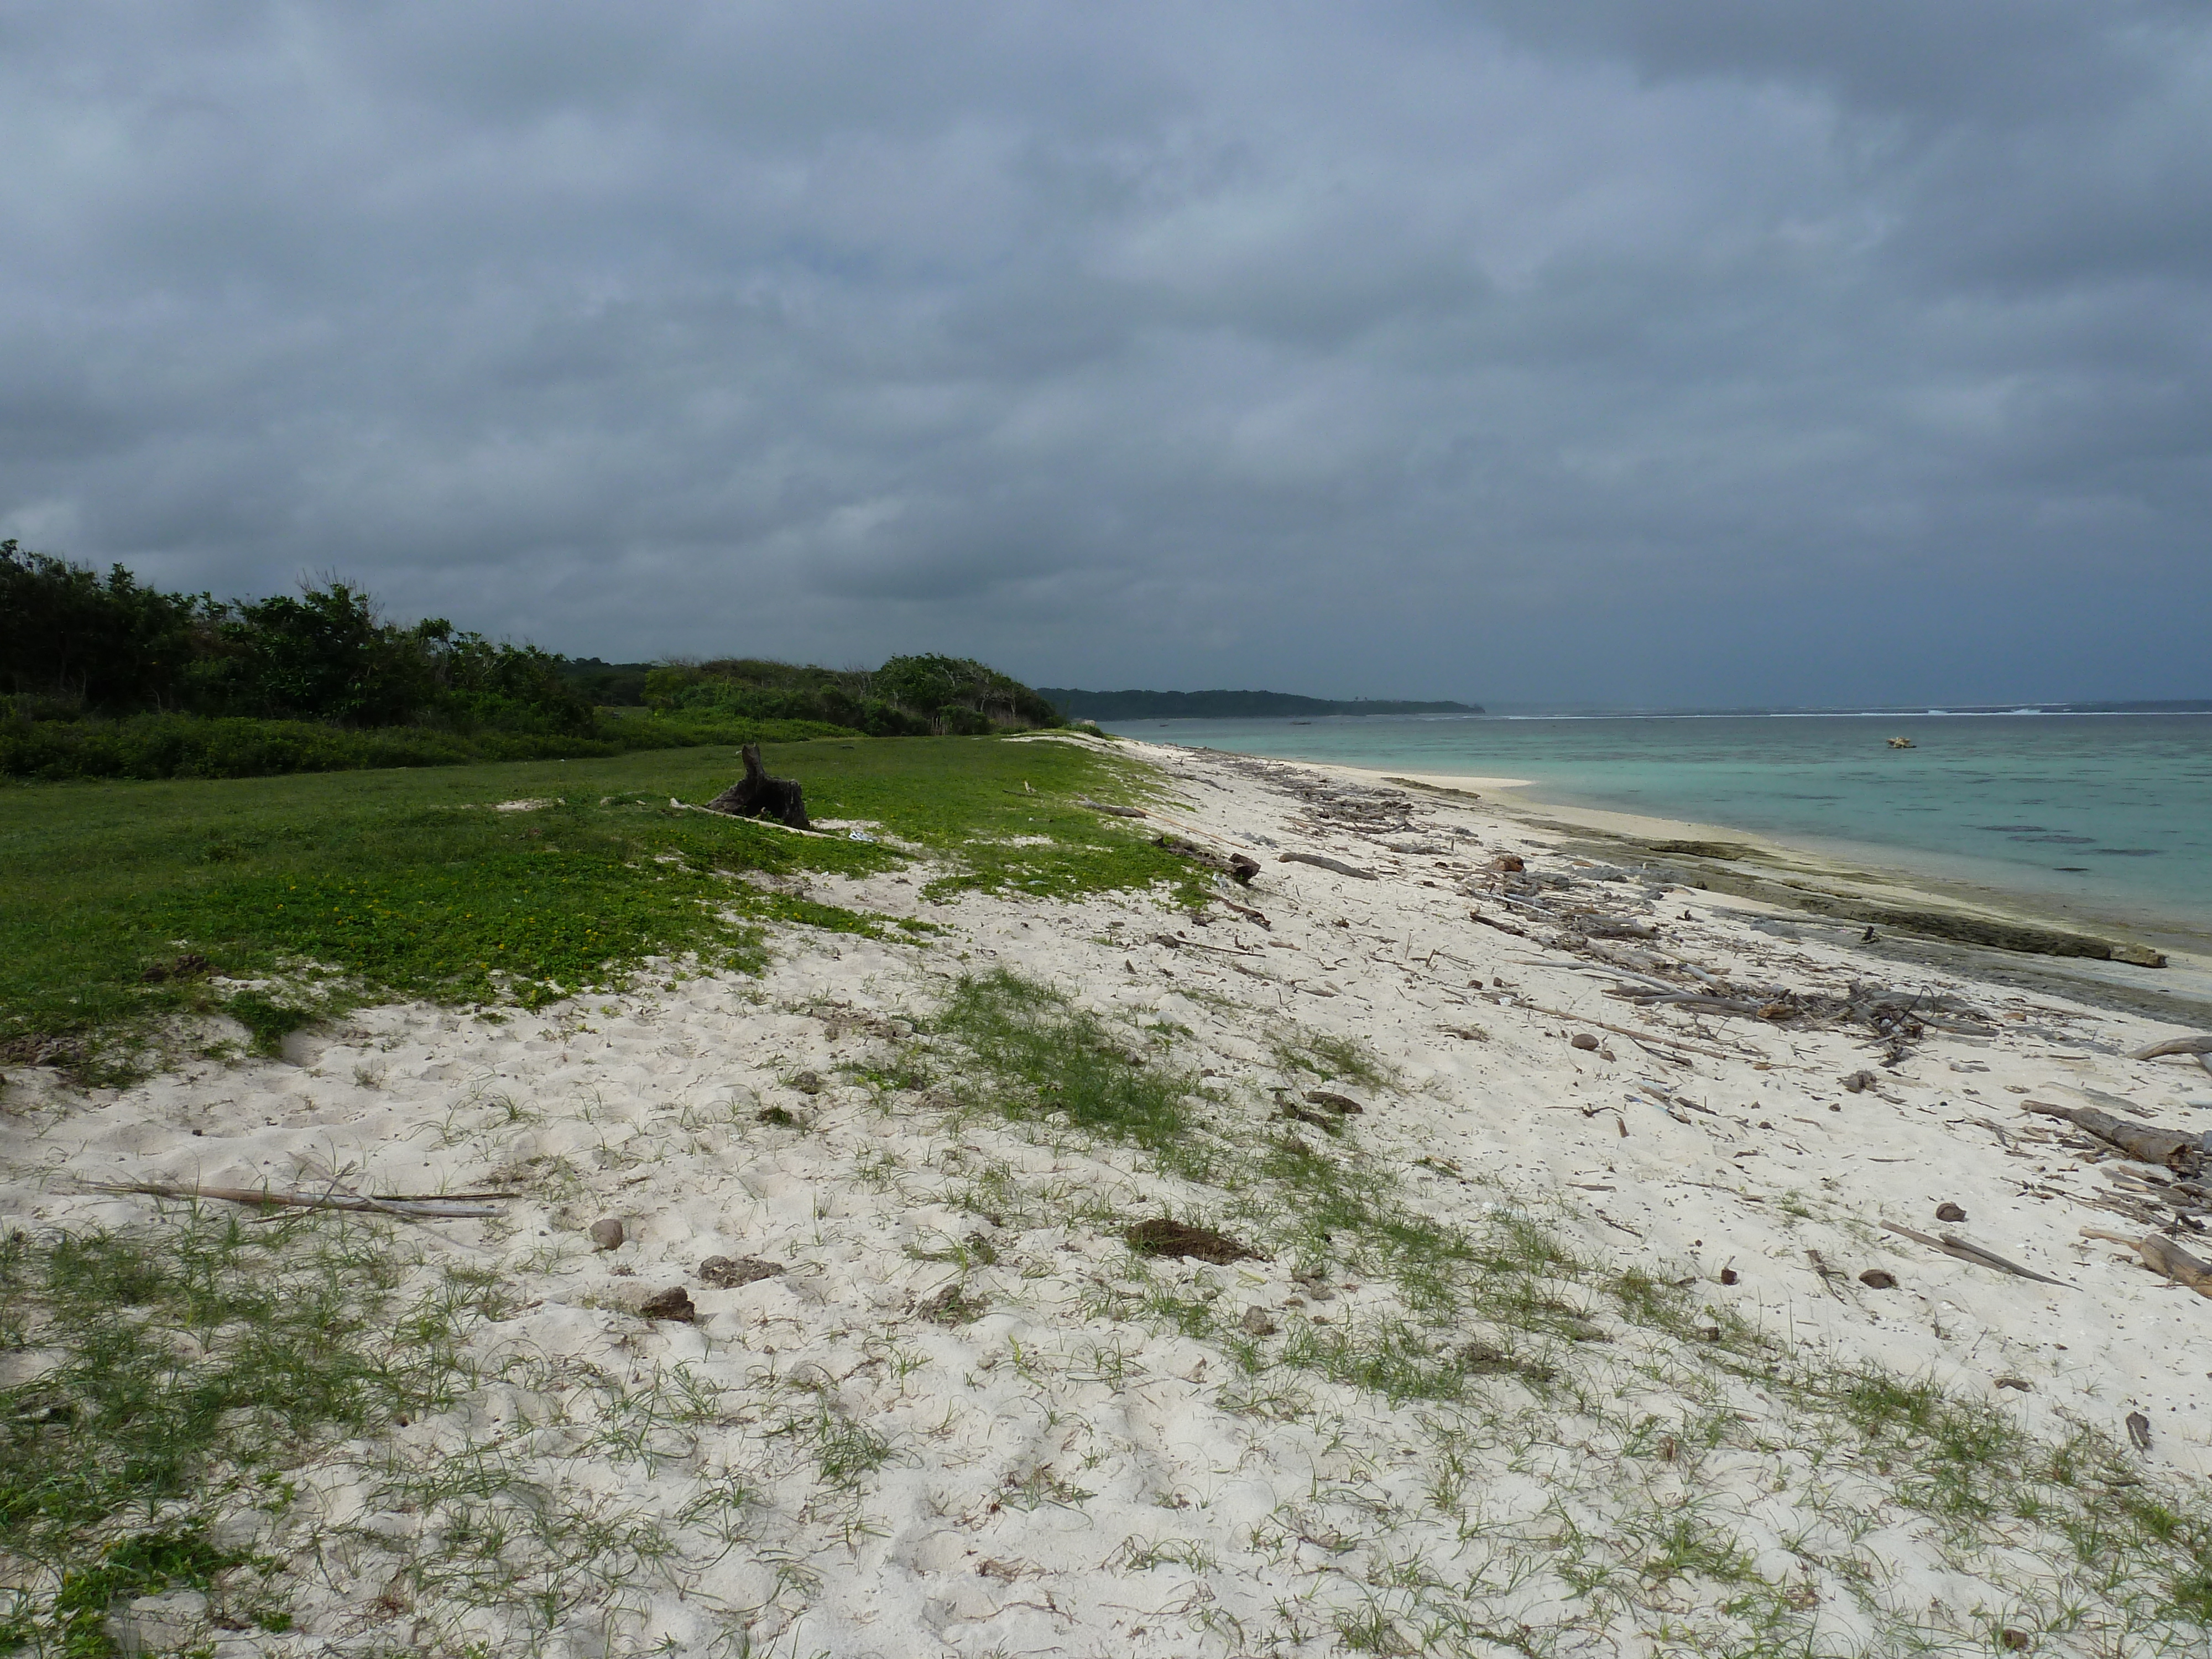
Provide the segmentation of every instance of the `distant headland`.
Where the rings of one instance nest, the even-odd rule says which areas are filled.
[[[1099,691],[1039,687],[1038,693],[1071,720],[1107,720],[1318,717],[1342,715],[1480,714],[1481,706],[1447,701],[1328,700],[1264,690],[1209,690],[1193,692],[1139,690]]]

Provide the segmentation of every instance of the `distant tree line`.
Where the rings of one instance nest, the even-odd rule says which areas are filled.
[[[404,626],[384,621],[368,594],[342,580],[303,585],[300,593],[247,601],[167,592],[143,585],[119,564],[103,575],[60,558],[22,550],[14,539],[0,542],[0,686],[25,715],[173,714],[318,722],[355,728],[431,724],[446,729],[585,733],[593,726],[593,708],[560,672],[562,659],[533,646],[497,642],[438,618]]]
[[[599,753],[706,743],[798,740],[830,735],[968,735],[1066,723],[1051,704],[1026,686],[975,660],[935,655],[897,656],[874,670],[830,670],[756,659],[630,664],[567,659],[532,646],[494,641],[441,619],[392,623],[364,590],[335,578],[303,584],[296,595],[229,600],[154,589],[118,564],[105,573],[0,540],[0,775],[42,777],[216,775]]]

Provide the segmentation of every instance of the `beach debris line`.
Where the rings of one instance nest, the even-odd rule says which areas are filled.
[[[743,778],[706,804],[706,810],[741,817],[769,817],[793,829],[805,830],[811,828],[803,804],[803,786],[795,780],[774,778],[766,772],[758,744],[747,744],[739,751],[745,772]]]

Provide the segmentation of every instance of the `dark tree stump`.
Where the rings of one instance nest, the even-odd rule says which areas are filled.
[[[804,807],[802,786],[797,781],[771,777],[765,772],[757,744],[745,744],[740,750],[745,770],[744,777],[707,804],[708,810],[740,817],[773,818],[791,828],[807,830],[811,827]]]

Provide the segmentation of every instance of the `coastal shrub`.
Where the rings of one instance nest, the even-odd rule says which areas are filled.
[[[13,539],[0,543],[0,690],[18,700],[18,715],[77,711],[121,716],[155,712],[313,722],[358,728],[429,723],[466,733],[482,727],[554,734],[585,735],[593,726],[592,707],[561,672],[561,659],[532,646],[496,642],[434,617],[405,628],[385,620],[371,596],[341,580],[303,584],[298,594],[228,602],[150,589],[118,564],[105,576],[63,559],[24,550]]]
[[[1029,688],[974,659],[926,655],[894,657],[875,671],[836,671],[753,659],[663,664],[647,673],[643,696],[647,706],[663,713],[823,720],[872,735],[982,735],[995,731],[1063,726],[1058,710]]]

